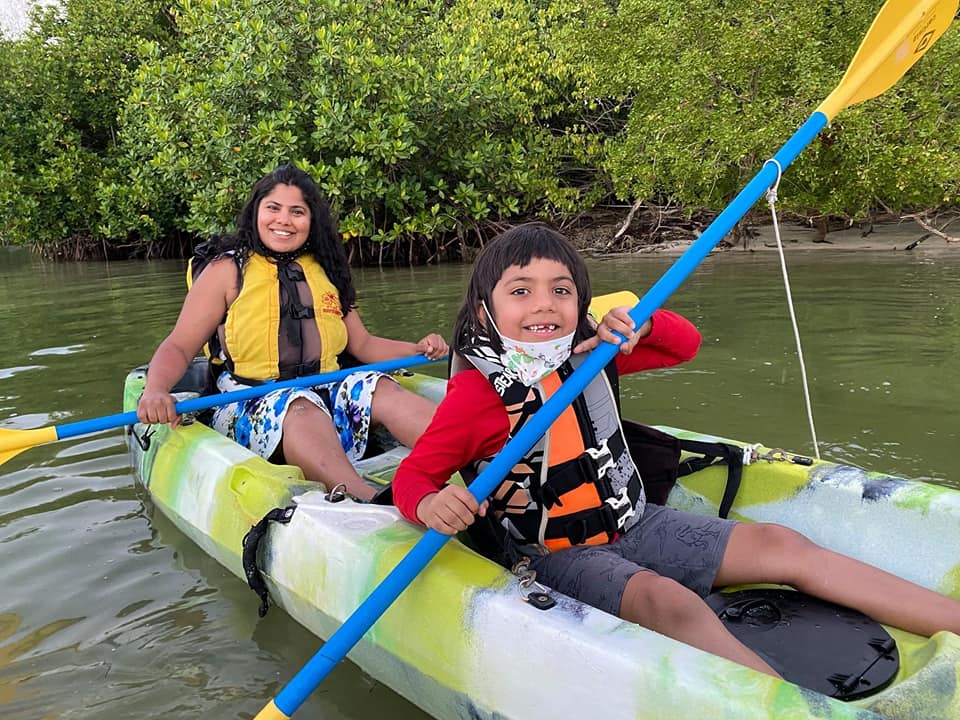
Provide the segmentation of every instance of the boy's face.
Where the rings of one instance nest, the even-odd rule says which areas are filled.
[[[508,267],[493,290],[491,311],[498,329],[505,337],[522,342],[539,342],[551,340],[571,334],[576,330],[578,323],[578,298],[576,286],[568,268],[558,261],[535,257],[526,266],[515,265]],[[486,315],[481,306],[478,310],[483,325],[488,326]]]

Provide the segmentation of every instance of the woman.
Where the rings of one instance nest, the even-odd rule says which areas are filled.
[[[432,359],[446,356],[448,346],[439,334],[430,334],[415,344],[372,336],[363,325],[355,305],[356,296],[345,253],[328,206],[309,174],[289,164],[259,179],[237,220],[237,235],[214,241],[218,255],[202,269],[188,292],[174,329],[160,344],[150,362],[145,389],[138,405],[138,418],[145,423],[176,422],[175,401],[169,391],[208,341],[224,365],[216,386],[223,392],[271,381],[337,370],[339,354],[345,352],[365,364],[421,353]],[[404,389],[383,373],[357,372],[336,384],[308,389],[281,389],[256,399],[216,409],[212,426],[267,459],[298,465],[308,480],[320,482],[329,488],[342,483],[356,499],[369,500],[375,493],[356,473],[351,461],[363,456],[371,423],[384,426],[401,442],[411,447],[432,418],[435,404]]]

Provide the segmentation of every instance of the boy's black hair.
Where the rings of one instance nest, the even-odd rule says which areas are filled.
[[[329,205],[321,195],[311,176],[307,172],[289,163],[281,166],[259,179],[252,189],[248,199],[236,218],[237,234],[210,239],[208,253],[221,253],[235,249],[242,264],[251,253],[256,251],[260,243],[257,230],[257,215],[260,203],[277,185],[283,184],[298,187],[310,211],[311,225],[305,248],[319,263],[338,292],[341,310],[345,316],[356,304],[356,295],[345,250]]]
[[[463,302],[456,319],[453,334],[453,350],[462,351],[479,335],[489,336],[491,348],[498,353],[503,351],[502,343],[496,332],[486,330],[479,320],[478,311],[482,300],[495,315],[491,294],[493,289],[508,268],[514,265],[524,267],[534,259],[554,260],[564,265],[570,272],[578,293],[578,326],[573,340],[574,345],[591,336],[596,332],[587,315],[592,296],[588,271],[582,258],[567,238],[541,223],[530,223],[515,227],[493,238],[481,251],[476,259]]]

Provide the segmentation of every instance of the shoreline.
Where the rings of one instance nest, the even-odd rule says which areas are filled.
[[[792,225],[780,226],[781,239],[784,247],[802,250],[826,250],[889,251],[910,252],[914,250],[960,251],[960,243],[950,243],[943,238],[928,232],[912,221],[904,220],[873,224],[866,231],[857,226],[829,232],[823,241],[817,241],[816,229]],[[777,250],[776,240],[772,224],[759,228],[756,236],[748,239],[745,249],[752,251]]]
[[[892,220],[874,224],[866,229],[857,225],[829,232],[823,240],[818,240],[818,231],[814,228],[780,221],[780,236],[785,251],[824,252],[850,251],[869,252],[920,252],[934,254],[955,252],[960,254],[960,242],[949,242],[944,238],[929,232],[910,220]],[[639,240],[626,235],[614,240],[619,224],[598,223],[591,226],[568,231],[568,235],[583,253],[594,258],[625,257],[652,254],[673,256],[683,254],[697,238],[666,238],[659,242]],[[724,240],[710,253],[743,252],[778,252],[773,225],[768,223],[762,226],[750,226],[750,231],[736,241]],[[622,249],[611,249],[614,244],[620,245]]]
[[[935,256],[960,252],[960,241],[951,242],[908,218],[883,220],[870,225],[855,225],[830,231],[824,238],[817,228],[801,224],[795,218],[788,221],[780,220],[780,232],[785,252],[912,252]],[[584,213],[567,225],[560,223],[557,229],[569,238],[584,256],[594,258],[619,258],[651,255],[680,256],[692,245],[709,223],[709,218],[704,218],[699,222],[678,222],[653,229],[632,227],[617,237],[623,226],[623,215],[607,211]],[[712,250],[711,254],[731,252],[778,252],[772,222],[742,225],[739,239],[733,240],[733,231]],[[47,259],[57,262],[98,261],[145,259],[141,256],[116,258],[92,257],[75,253],[56,253]],[[470,246],[462,248],[463,257],[441,259],[438,263],[470,263],[478,248]],[[38,252],[37,248],[0,243],[0,250]],[[960,229],[951,228],[949,220],[942,224],[945,234],[960,233]],[[168,255],[161,253],[152,259],[171,259]],[[183,257],[175,254],[172,259]]]

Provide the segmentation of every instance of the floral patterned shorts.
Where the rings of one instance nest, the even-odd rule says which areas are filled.
[[[270,459],[280,445],[284,417],[291,403],[301,397],[320,408],[331,417],[345,453],[351,462],[361,459],[367,447],[373,395],[379,377],[389,377],[383,373],[364,371],[350,374],[341,382],[307,388],[287,388],[273,391],[261,397],[220,407],[215,410],[211,424],[213,428],[264,458]],[[240,383],[228,372],[223,372],[217,380],[217,387],[222,393],[249,387]]]

